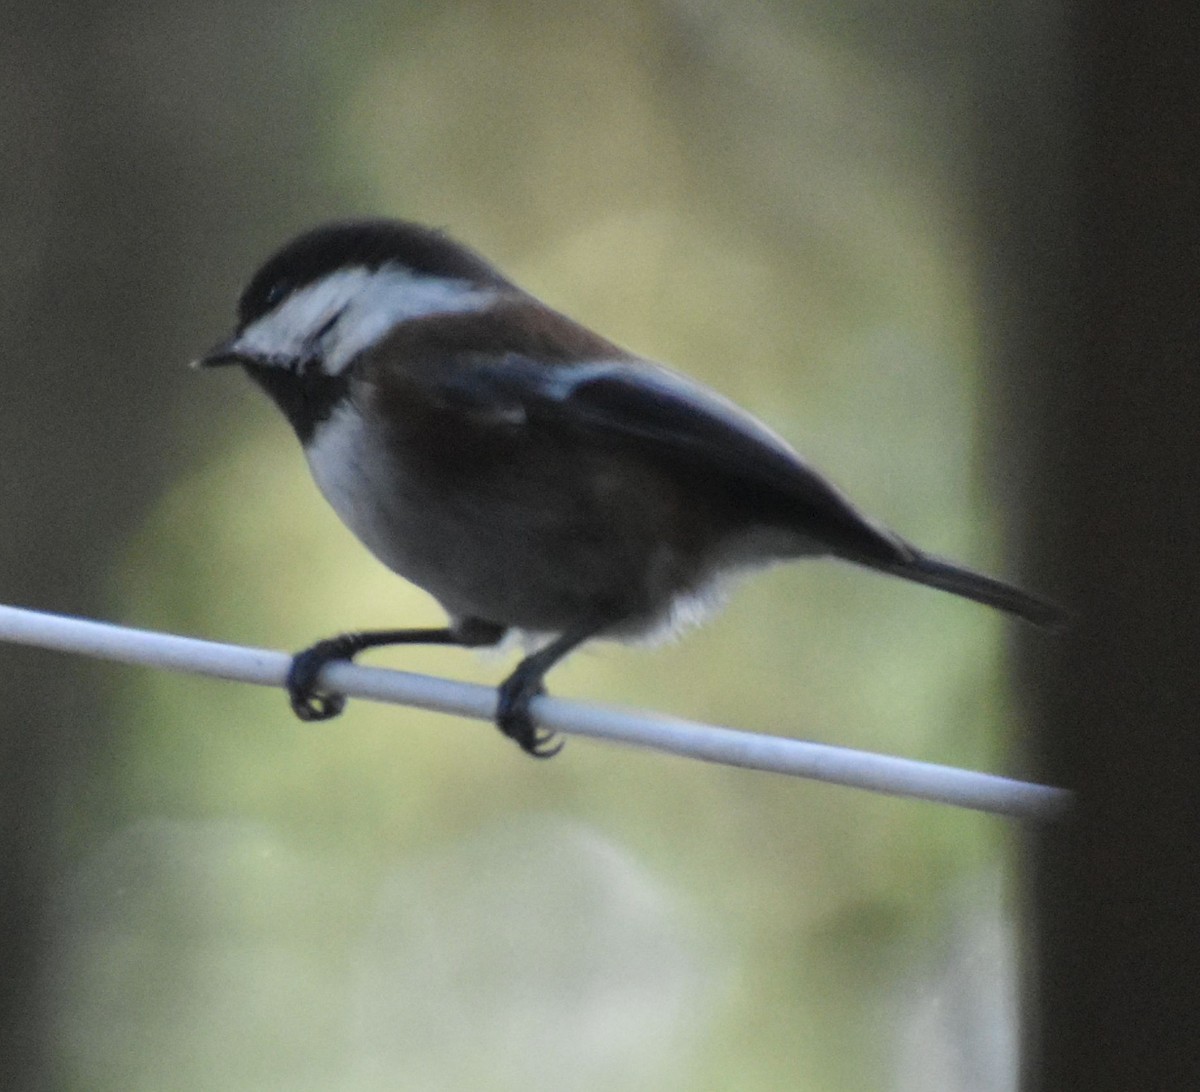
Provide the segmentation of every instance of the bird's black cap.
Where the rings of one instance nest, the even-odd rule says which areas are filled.
[[[304,233],[283,246],[258,270],[241,296],[238,307],[239,328],[243,329],[277,306],[290,293],[340,269],[362,267],[371,270],[394,264],[418,274],[472,281],[484,286],[511,288],[511,282],[481,256],[450,238],[442,231],[405,221],[382,219],[330,222]]]

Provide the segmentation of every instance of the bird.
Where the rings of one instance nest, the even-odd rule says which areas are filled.
[[[1043,598],[920,549],[869,516],[768,426],[712,389],[616,344],[547,305],[445,231],[408,221],[382,218],[335,221],[310,229],[287,242],[254,273],[238,300],[235,330],[195,362],[198,367],[237,365],[270,397],[294,430],[320,492],[361,543],[390,570],[428,592],[448,614],[445,627],[351,632],[318,641],[293,657],[286,682],[291,708],[302,720],[324,720],[342,713],[345,697],[318,687],[323,667],[375,647],[412,643],[485,647],[516,637],[528,651],[499,687],[494,723],[527,754],[544,759],[558,753],[562,742],[536,722],[530,708],[550,669],[587,641],[659,639],[705,619],[731,575],[785,561],[829,557],[973,600],[1045,628],[1061,627],[1061,610]]]

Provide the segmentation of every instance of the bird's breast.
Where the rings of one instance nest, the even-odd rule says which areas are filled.
[[[759,560],[719,556],[718,542],[707,541],[710,519],[696,520],[694,505],[682,504],[673,481],[639,466],[611,466],[613,456],[581,447],[484,447],[464,455],[464,437],[442,434],[439,444],[424,436],[418,455],[377,422],[375,427],[349,399],[318,426],[305,450],[314,480],[339,517],[382,563],[433,595],[453,617],[472,617],[532,632],[558,632],[599,621],[614,635],[633,636],[668,627],[703,613],[721,571]]]
[[[378,430],[372,430],[359,409],[348,399],[316,428],[304,451],[317,487],[343,522],[380,561],[397,573],[418,583],[424,559],[435,547],[422,543],[422,515],[405,487],[403,468],[392,458]]]

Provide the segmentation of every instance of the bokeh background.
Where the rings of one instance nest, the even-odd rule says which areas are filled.
[[[716,387],[765,419],[879,517],[926,547],[1052,591],[1087,614],[1084,574],[1063,556],[1068,533],[1125,526],[1081,485],[1085,446],[1053,415],[1090,388],[1062,364],[1087,315],[1085,245],[1070,188],[1080,77],[1065,64],[1081,27],[1050,6],[618,0],[615,4],[292,2],[270,5],[95,2],[6,6],[0,40],[2,446],[0,584],[3,600],[224,640],[292,649],[341,629],[438,623],[437,605],[374,563],[320,500],[284,421],[240,375],[192,375],[183,366],[228,329],[239,287],[269,250],[314,221],[360,213],[401,215],[447,227],[561,310]],[[3,648],[6,1087],[84,1089],[971,1089],[1015,1089],[1038,1006],[1017,975],[1034,930],[1019,931],[1018,839],[1000,820],[576,740],[553,763],[532,763],[486,726],[359,702],[328,726],[299,726],[278,693]],[[552,674],[553,692],[978,768],[1028,773],[1048,750],[1049,776],[1074,782],[1069,745],[1045,745],[1049,718],[1069,741],[1081,720],[1054,680],[1098,696],[1124,662],[1114,650],[1107,675],[1072,655],[974,605],[831,565],[779,569],[745,581],[717,621],[664,650],[593,647]],[[458,651],[400,650],[376,661],[492,683],[510,663]],[[1051,843],[1040,876],[1061,893],[1067,851]],[[1083,410],[1095,445],[1114,447],[1112,416]]]

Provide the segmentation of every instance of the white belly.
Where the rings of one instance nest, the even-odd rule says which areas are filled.
[[[404,499],[394,480],[395,475],[382,453],[370,440],[358,410],[349,403],[337,408],[329,419],[319,425],[305,452],[313,478],[326,499],[347,526],[380,561],[401,575],[411,578],[412,559],[408,555],[403,524],[411,520],[412,514],[403,511]]]

